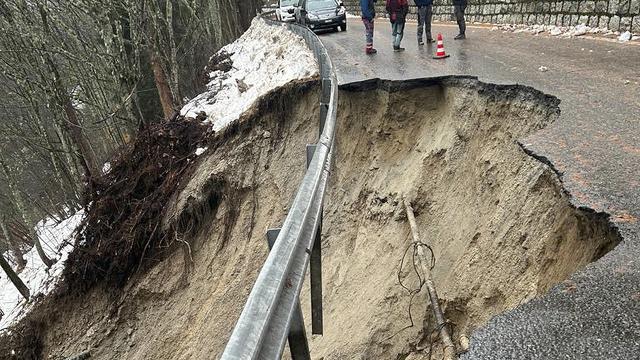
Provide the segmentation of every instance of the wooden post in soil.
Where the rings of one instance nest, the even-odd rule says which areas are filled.
[[[10,266],[8,262],[7,262],[2,254],[0,254],[0,268],[2,268],[8,277],[14,285],[26,300],[29,300],[30,296],[30,292],[24,283]]]
[[[423,271],[425,275],[424,281],[428,291],[432,309],[436,320],[436,324],[439,329],[439,333],[443,343],[444,349],[444,360],[452,360],[457,359],[455,348],[450,336],[442,310],[439,304],[436,288],[432,278],[430,266],[423,248],[422,246],[417,246],[418,258]],[[414,243],[419,244],[421,243],[412,206],[408,200],[404,197],[404,203],[407,215],[410,225]]]

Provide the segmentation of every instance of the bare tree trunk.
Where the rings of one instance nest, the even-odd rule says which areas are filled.
[[[172,117],[174,112],[173,105],[173,98],[171,90],[168,83],[166,75],[164,71],[158,54],[156,50],[152,50],[150,53],[150,58],[151,66],[153,70],[155,82],[158,92],[163,110],[164,117],[168,120]]]
[[[6,223],[4,216],[0,216],[0,227],[2,231],[3,235],[6,240],[7,244],[11,249],[16,260],[17,266],[17,271],[19,272],[26,267],[26,263],[23,254],[20,248],[20,244],[15,241],[8,229]]]
[[[14,180],[12,175],[9,170],[3,158],[0,157],[0,166],[2,169],[7,180],[8,185],[11,197],[17,208],[19,214],[24,222],[25,226],[29,228],[31,233],[34,232],[31,227],[26,214],[26,208],[18,191]],[[33,234],[34,245],[40,258],[49,269],[55,262],[48,258],[41,245],[40,240],[37,235],[38,234]]]
[[[167,30],[169,37],[170,56],[171,70],[171,87],[173,95],[173,99],[175,104],[180,105],[181,101],[180,97],[179,76],[179,68],[177,60],[177,48],[176,44],[174,31],[173,26],[173,0],[167,0],[166,5]]]
[[[16,273],[10,266],[6,260],[3,255],[0,254],[0,267],[1,267],[18,290],[27,301],[30,297],[30,292],[24,283]]]
[[[75,108],[74,108],[70,98],[64,89],[60,88],[61,83],[57,83],[56,86],[60,103],[64,108],[67,118],[66,128],[77,147],[78,147],[82,163],[89,178],[100,176],[100,169],[94,152],[80,125]]]
[[[47,50],[43,48],[41,58],[48,68],[49,72],[53,75],[53,92],[57,101],[57,105],[63,109],[67,120],[64,124],[65,129],[74,143],[78,150],[82,165],[85,169],[86,175],[89,178],[100,176],[100,169],[94,152],[88,140],[85,135],[68,92],[65,88],[57,67]],[[42,4],[39,4],[40,16],[43,23],[45,34],[49,35],[49,24],[46,11]]]

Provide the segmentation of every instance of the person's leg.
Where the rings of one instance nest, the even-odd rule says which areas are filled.
[[[432,42],[433,40],[432,33],[431,33],[432,13],[432,5],[430,5],[426,7],[425,12],[425,26],[426,38],[428,42]]]
[[[364,19],[363,17],[363,23],[365,27],[365,33],[366,43],[365,52],[368,54],[375,53],[375,51],[373,47],[374,25],[374,19],[368,20],[370,19]]]
[[[418,17],[417,32],[417,40],[419,45],[423,45],[423,33],[426,17],[426,11],[427,7],[426,7],[420,6],[422,7],[418,7],[418,11],[417,13]],[[429,39],[429,35],[427,32],[427,39]]]
[[[466,22],[465,17],[466,5],[463,5],[462,4],[460,14],[461,12],[461,26],[460,24],[461,33],[464,35],[466,32]]]
[[[392,43],[394,48],[396,48],[398,46],[397,41],[397,37],[398,31],[397,33],[398,26],[397,28],[398,22],[393,22],[391,23],[392,29]]]
[[[459,27],[459,35],[454,39],[461,39],[465,37],[466,26],[465,21],[464,14],[465,6],[463,5],[455,5],[454,8],[454,14]]]
[[[395,52],[396,51],[402,51],[405,49],[400,47],[403,36],[404,26],[404,22],[400,21],[396,21],[393,25],[393,29],[394,29],[393,35],[394,43],[393,43]]]

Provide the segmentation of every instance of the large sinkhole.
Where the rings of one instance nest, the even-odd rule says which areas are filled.
[[[552,169],[525,153],[517,142],[558,118],[558,100],[526,87],[487,85],[472,79],[453,78],[404,82],[373,81],[345,86],[340,92],[334,162],[325,203],[323,231],[324,336],[311,336],[312,359],[426,359],[432,326],[425,289],[413,296],[399,284],[399,278],[409,290],[418,288],[418,278],[407,260],[399,266],[410,241],[410,229],[401,204],[402,195],[412,200],[422,240],[433,248],[435,257],[434,278],[446,316],[454,325],[454,342],[460,333],[470,334],[493,317],[546,292],[613,248],[620,239],[604,215],[574,208]],[[219,135],[200,158],[167,205],[166,222],[178,221],[190,245],[160,261],[148,271],[137,273],[119,295],[108,287],[96,287],[85,297],[54,302],[43,310],[51,319],[23,349],[31,353],[34,343],[42,344],[42,358],[70,358],[90,347],[92,359],[169,359],[216,358],[221,354],[268,253],[264,230],[281,225],[305,171],[304,145],[316,141],[320,91],[315,82],[293,83],[260,100],[248,115]],[[0,341],[0,358],[27,340],[16,331],[18,343]],[[301,296],[306,322],[310,322],[308,287]],[[441,358],[436,339],[433,358]]]
[[[492,317],[544,293],[576,271],[610,251],[619,241],[617,233],[609,224],[606,216],[572,207],[554,170],[524,152],[517,141],[556,120],[559,114],[558,100],[527,87],[488,85],[469,78],[403,82],[374,81],[345,86],[340,95],[336,156],[325,213],[324,235],[325,335],[312,342],[313,358],[336,359],[400,359],[426,352],[434,324],[429,318],[426,289],[413,297],[399,282],[411,289],[419,289],[419,280],[408,259],[400,268],[403,255],[410,244],[410,230],[402,205],[402,196],[407,196],[413,203],[422,240],[433,248],[436,261],[433,274],[446,315],[454,327],[454,337],[472,332]]]

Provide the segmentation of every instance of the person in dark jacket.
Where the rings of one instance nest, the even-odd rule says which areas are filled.
[[[375,2],[378,0],[360,0],[362,18],[365,28],[365,34],[366,42],[365,53],[369,55],[377,53],[377,50],[373,46],[374,29],[375,11]]]
[[[393,49],[397,52],[406,50],[400,46],[402,40],[406,19],[409,9],[408,0],[386,0],[386,9],[390,19],[392,26]]]
[[[431,30],[432,14],[432,10],[433,0],[414,0],[415,4],[417,7],[418,20],[417,31],[417,39],[420,46],[424,45],[423,38],[423,31],[426,35],[426,39],[427,43],[433,43],[434,41],[432,37]]]
[[[466,30],[465,17],[464,17],[467,4],[467,0],[453,0],[454,8],[454,14],[459,27],[459,34],[453,39],[458,40],[466,38],[465,33]]]

